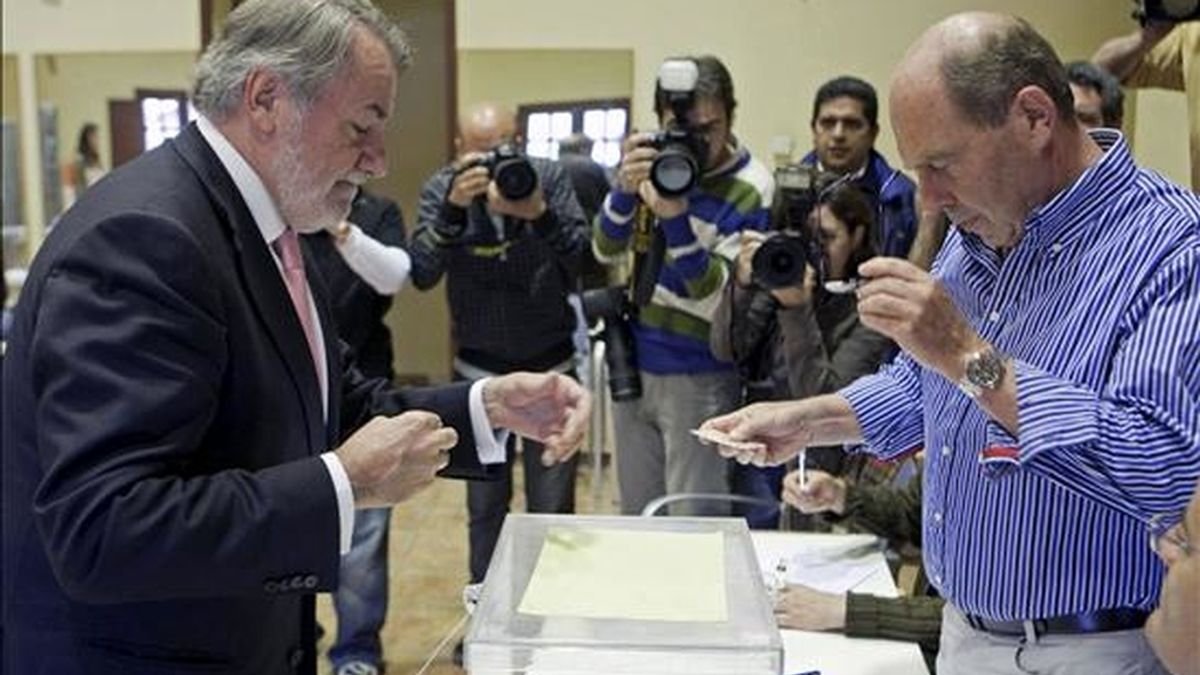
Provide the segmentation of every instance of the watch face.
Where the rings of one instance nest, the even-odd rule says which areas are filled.
[[[1005,371],[1003,360],[993,349],[972,358],[967,364],[966,377],[969,382],[979,387],[990,389],[997,389]]]

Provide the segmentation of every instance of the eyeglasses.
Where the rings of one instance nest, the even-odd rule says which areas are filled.
[[[1164,513],[1153,516],[1147,523],[1150,539],[1150,547],[1157,554],[1161,556],[1164,542],[1180,549],[1185,555],[1190,556],[1194,550],[1191,537],[1183,514],[1168,514]]]

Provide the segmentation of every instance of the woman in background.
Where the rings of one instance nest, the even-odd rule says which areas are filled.
[[[82,126],[78,137],[73,186],[75,190],[75,198],[81,196],[85,190],[93,185],[107,172],[101,163],[97,148],[97,134],[98,128],[95,123],[87,122]]]

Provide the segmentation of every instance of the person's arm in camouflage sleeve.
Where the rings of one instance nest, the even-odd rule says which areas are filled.
[[[888,598],[864,594],[848,593],[846,599],[846,608],[844,634],[850,637],[890,639],[918,643],[924,651],[936,651],[939,645],[944,601],[941,597],[917,596]]]
[[[908,543],[919,548],[921,544],[921,517],[922,477],[919,472],[905,486],[851,484],[847,486],[843,516],[858,527],[896,543]]]

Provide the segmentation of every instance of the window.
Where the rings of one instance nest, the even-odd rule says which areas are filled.
[[[560,140],[574,133],[584,133],[593,140],[592,158],[603,166],[614,167],[619,163],[621,140],[629,130],[629,99],[614,99],[527,105],[518,107],[518,115],[526,144],[525,152],[532,156],[558,159]]]
[[[136,95],[140,109],[143,135],[142,144],[142,151],[148,151],[179,134],[187,124],[197,116],[184,91],[161,91],[138,89]]]

